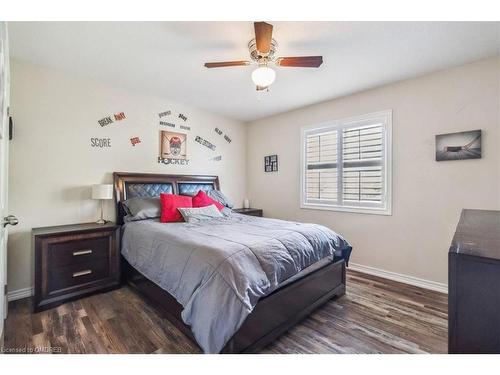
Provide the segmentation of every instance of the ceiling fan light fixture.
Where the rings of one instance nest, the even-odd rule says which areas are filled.
[[[268,87],[269,86],[275,81],[276,75],[275,71],[267,66],[261,66],[259,67],[253,71],[251,76],[253,81],[256,86],[264,87]]]

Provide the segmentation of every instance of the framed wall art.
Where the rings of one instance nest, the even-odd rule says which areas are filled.
[[[160,133],[160,159],[168,159],[185,160],[187,157],[187,153],[186,146],[187,135],[182,133],[173,132],[169,131],[161,130]]]
[[[474,130],[472,131],[468,131],[436,135],[436,161],[456,160],[473,159],[480,159],[482,154],[481,135],[481,130]]]
[[[279,156],[275,155],[264,156],[264,171],[267,172],[273,172],[278,171],[278,157]]]

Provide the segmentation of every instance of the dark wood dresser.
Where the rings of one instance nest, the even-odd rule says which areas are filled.
[[[35,256],[35,282],[34,311],[36,312],[51,308],[72,299],[78,298],[99,291],[110,290],[120,285],[119,226],[113,223],[102,224],[88,223],[52,227],[36,228],[32,229],[32,244]]]
[[[449,252],[449,353],[500,353],[500,211],[472,210],[463,210]]]
[[[237,208],[232,210],[234,211],[234,212],[246,215],[262,217],[263,215],[263,211],[262,209],[250,208]]]

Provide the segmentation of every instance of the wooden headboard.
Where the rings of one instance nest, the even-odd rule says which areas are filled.
[[[117,219],[117,224],[123,224],[123,218],[125,214],[122,204],[124,200],[134,197],[152,197],[159,196],[162,192],[167,193],[185,195],[194,195],[200,190],[206,191],[215,189],[219,190],[219,180],[217,176],[197,175],[178,175],[156,174],[141,173],[113,172],[114,182]]]

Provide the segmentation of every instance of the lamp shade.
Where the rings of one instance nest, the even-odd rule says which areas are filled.
[[[252,72],[251,78],[256,86],[265,87],[266,87],[270,85],[274,82],[276,75],[275,71],[272,69],[266,66],[260,66]]]
[[[113,185],[109,184],[94,184],[96,185],[92,185],[92,199],[112,199],[113,197]]]

